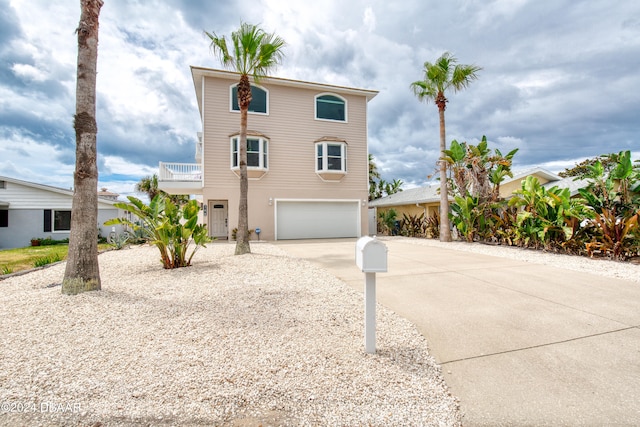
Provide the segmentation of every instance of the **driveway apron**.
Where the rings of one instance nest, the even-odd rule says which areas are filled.
[[[632,282],[491,256],[419,245],[406,241],[390,239],[384,241],[388,248],[388,273],[377,273],[377,302],[411,321],[428,340],[431,353],[442,367],[444,376],[452,391],[460,400],[465,426],[537,426],[544,425],[589,426],[640,426],[640,284]],[[280,241],[275,243],[288,253],[324,268],[356,289],[364,291],[364,274],[355,267],[355,239],[305,241]]]

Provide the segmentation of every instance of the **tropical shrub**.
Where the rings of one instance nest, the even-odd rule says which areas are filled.
[[[452,212],[449,216],[461,236],[470,243],[476,240],[496,241],[496,227],[503,222],[501,218],[501,211],[506,209],[506,205],[500,198],[500,185],[507,176],[512,176],[511,169],[512,160],[519,149],[515,149],[504,155],[497,149],[492,150],[488,148],[488,139],[484,135],[478,145],[469,144],[465,142],[459,143],[455,140],[451,141],[450,149],[444,151],[443,161],[447,164],[451,174],[450,183],[454,191],[454,201],[451,206]]]
[[[108,242],[114,249],[119,250],[123,249],[129,242],[130,238],[130,236],[128,232],[124,232],[122,233],[116,233],[108,239]]]
[[[440,227],[439,217],[435,216],[432,216],[425,219],[425,237],[436,239],[439,235],[439,225]]]
[[[640,167],[632,164],[630,151],[623,151],[616,154],[610,154],[603,157],[609,160],[608,163],[598,160],[586,166],[587,172],[579,177],[589,180],[589,185],[585,188],[579,190],[580,194],[594,213],[586,226],[590,232],[590,238],[586,245],[587,254],[592,256],[598,253],[603,256],[621,260],[636,256],[640,253],[640,231],[638,223],[640,214]]]
[[[379,216],[378,229],[384,234],[391,235],[395,229],[396,223],[397,213],[394,209],[390,209],[385,211],[380,212],[378,216]]]
[[[144,228],[144,225],[141,225],[140,227],[127,232],[128,238],[128,243],[135,244],[143,244],[148,242],[150,233]]]
[[[121,224],[145,233],[150,243],[155,245],[159,250],[163,267],[169,269],[189,266],[194,255],[200,247],[204,247],[210,241],[205,227],[198,223],[199,204],[194,200],[190,200],[183,205],[178,206],[162,195],[156,195],[148,206],[133,196],[128,197],[130,203],[117,202],[114,206],[134,214],[141,221],[137,223],[125,218],[114,218],[104,223],[108,225]]]
[[[509,201],[509,205],[521,208],[517,215],[517,222],[516,243],[524,246],[528,246],[537,248],[542,247],[549,250],[559,250],[563,248],[563,244],[575,236],[579,223],[590,215],[581,199],[571,199],[570,190],[566,188],[561,189],[556,186],[547,189],[540,184],[537,178],[529,175],[522,183],[522,188],[514,192],[514,196]]]
[[[480,237],[485,241],[511,246],[516,246],[518,233],[517,220],[518,209],[513,207],[509,207],[503,200],[492,207],[489,217],[485,217],[485,227],[481,231]]]
[[[490,150],[486,136],[483,136],[477,146],[465,142],[459,143],[455,140],[451,141],[450,150],[444,150],[444,156],[441,160],[447,164],[451,174],[451,183],[455,194],[465,198],[469,195],[478,199],[478,204],[482,205],[487,202],[498,200],[500,184],[507,176],[512,176],[511,170],[512,160],[519,149],[515,149],[504,155],[498,149]]]
[[[470,196],[463,197],[459,196],[455,196],[455,203],[451,204],[452,213],[450,216],[451,221],[461,235],[469,242],[473,242],[477,231],[477,223],[480,211],[478,209],[478,198]]]
[[[403,218],[399,222],[399,231],[400,235],[410,237],[426,237],[427,222],[424,213],[420,215],[408,215],[405,213],[403,213]]]

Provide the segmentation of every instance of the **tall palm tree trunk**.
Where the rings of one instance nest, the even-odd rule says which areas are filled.
[[[240,255],[252,252],[250,248],[248,230],[248,186],[247,163],[247,123],[248,109],[251,99],[251,88],[248,76],[242,74],[238,87],[238,99],[241,116],[239,146],[240,190],[238,229],[236,235],[236,243],[235,254]]]
[[[67,264],[62,285],[62,293],[71,295],[93,290],[101,290],[101,284],[99,272],[97,248],[97,190],[98,178],[96,141],[97,127],[95,116],[96,102],[96,79],[99,15],[103,0],[81,0],[81,17],[77,30],[78,44],[76,102],[76,113],[74,119],[74,125],[76,136],[76,167],[74,175],[74,192],[72,204],[71,224]]]
[[[440,170],[440,226],[439,239],[443,242],[451,242],[452,240],[448,215],[449,211],[448,186],[446,168],[446,162],[442,160],[445,156],[446,144],[445,121],[445,113],[446,98],[443,97],[435,102],[438,104],[439,114],[440,136],[440,158],[439,162]]]

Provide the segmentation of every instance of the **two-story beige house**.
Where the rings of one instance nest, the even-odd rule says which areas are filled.
[[[367,127],[367,104],[379,92],[371,90],[358,89],[270,77],[252,85],[252,101],[249,108],[247,146],[249,186],[248,200],[250,229],[260,229],[260,240],[289,239],[357,237],[367,234],[368,166]],[[239,185],[239,147],[240,115],[237,103],[237,86],[239,75],[233,72],[197,67],[191,68],[203,130],[197,134],[196,164],[160,163],[159,188],[171,194],[196,194],[202,197],[205,222],[212,237],[229,240],[238,221]]]

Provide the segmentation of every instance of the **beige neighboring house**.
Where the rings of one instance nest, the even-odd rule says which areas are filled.
[[[392,209],[396,211],[398,220],[402,218],[404,214],[418,216],[424,213],[425,218],[438,216],[440,199],[439,192],[439,184],[431,184],[424,186],[407,190],[369,202],[369,206],[372,210],[371,215],[377,218],[379,213]],[[543,187],[549,188],[556,186],[570,189],[572,197],[578,194],[578,188],[586,187],[588,183],[586,180],[574,180],[574,178],[563,178],[543,168],[536,167],[530,169],[514,172],[514,176],[505,180],[500,187],[500,197],[507,199],[512,196],[513,192],[522,188],[522,181],[529,176],[535,176]],[[454,202],[451,196],[449,201]]]
[[[259,85],[252,84],[252,101],[249,109],[247,145],[249,185],[249,229],[261,229],[260,240],[356,237],[366,235],[368,230],[367,211],[368,187],[367,104],[379,93],[375,91],[269,77],[261,80]],[[229,240],[238,221],[239,185],[238,148],[240,120],[236,88],[239,78],[238,73],[198,67],[191,67],[202,126],[196,145],[195,163],[188,164],[160,162],[158,187],[169,194],[189,194],[201,197],[205,222],[212,237]]]
[[[430,184],[428,185],[409,189],[369,202],[369,207],[374,210],[376,219],[379,213],[394,209],[398,219],[402,218],[404,213],[408,216],[419,216],[423,214],[425,218],[440,216],[438,212],[440,203],[439,184]]]

